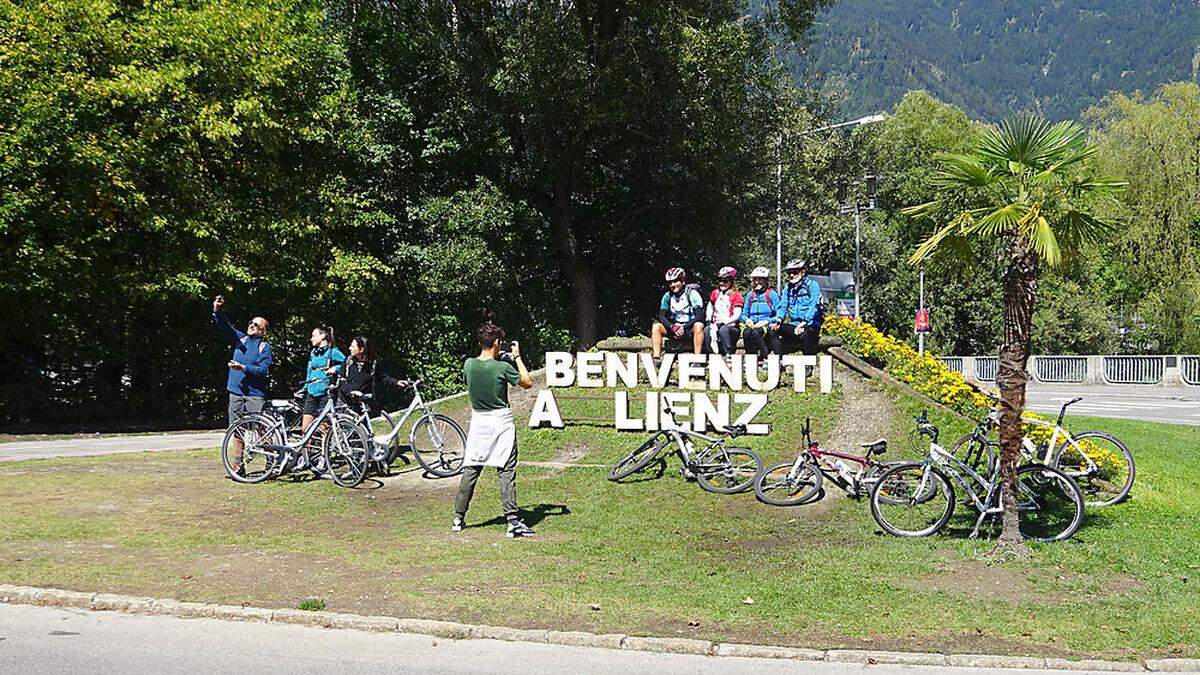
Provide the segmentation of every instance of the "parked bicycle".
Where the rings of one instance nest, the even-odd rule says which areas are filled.
[[[910,537],[929,536],[941,530],[952,517],[957,500],[955,489],[956,484],[979,514],[969,537],[977,537],[986,519],[1003,514],[1004,500],[999,462],[993,462],[987,475],[982,474],[938,444],[939,429],[930,423],[924,412],[917,419],[917,434],[929,438],[929,457],[917,462],[905,462],[889,469],[879,476],[871,491],[871,509],[873,517],[883,530],[897,536]],[[1072,536],[1082,524],[1084,512],[1084,498],[1077,483],[1064,472],[1049,465],[1027,464],[1017,468],[1019,530],[1025,538],[1043,542],[1061,541]]]
[[[1059,469],[1076,480],[1085,496],[1087,506],[1110,506],[1126,499],[1133,485],[1136,471],[1133,455],[1124,443],[1108,432],[1091,430],[1072,434],[1062,425],[1067,407],[1083,399],[1075,398],[1064,403],[1055,423],[1023,415],[1022,423],[1049,429],[1049,437],[1036,442],[1027,435],[1022,438],[1022,457],[1025,462],[1039,463]],[[972,433],[961,438],[951,446],[950,452],[961,457],[976,470],[984,470],[999,459],[999,443],[991,436],[999,423],[999,411],[998,404]]]
[[[222,446],[222,461],[228,475],[237,482],[254,484],[292,472],[308,470],[318,477],[328,477],[342,487],[355,487],[365,479],[370,437],[356,420],[336,411],[338,399],[337,387],[332,385],[324,405],[315,419],[299,437],[292,440],[287,433],[286,418],[271,412],[246,415],[235,421],[227,430]],[[234,440],[240,441],[241,450],[239,454]]]
[[[794,506],[813,500],[822,488],[824,480],[828,479],[853,498],[865,496],[874,482],[885,469],[898,463],[897,461],[881,462],[873,458],[887,452],[887,440],[881,439],[860,445],[865,454],[860,456],[821,448],[811,437],[811,422],[807,417],[801,430],[805,446],[793,461],[782,463],[767,469],[756,478],[755,494],[762,502],[779,506]],[[858,465],[853,470],[847,461]]]
[[[727,448],[727,441],[746,433],[746,425],[729,425],[722,433],[725,437],[719,438],[699,433],[678,424],[670,406],[664,402],[663,411],[664,428],[656,432],[642,444],[614,466],[609,475],[610,481],[619,481],[645,468],[670,447],[678,453],[683,463],[681,472],[685,479],[693,479],[706,491],[732,495],[749,489],[762,468],[761,459],[749,448]],[[697,449],[693,439],[707,443],[702,449]]]
[[[423,399],[419,387],[421,380],[415,380],[406,384],[413,389],[414,395],[408,407],[394,418],[386,413],[382,414],[391,427],[389,431],[372,437],[372,461],[383,463],[383,474],[390,472],[390,464],[399,452],[399,435],[409,417],[419,411],[419,415],[412,424],[408,439],[414,455],[418,462],[429,474],[439,477],[449,477],[461,473],[465,452],[466,434],[459,424],[448,416],[436,412],[432,405]]]

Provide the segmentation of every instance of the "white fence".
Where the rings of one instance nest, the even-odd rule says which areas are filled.
[[[1030,358],[1027,366],[1031,379],[1044,383],[1164,386],[1200,386],[1200,355],[1035,355]],[[995,381],[998,369],[998,358],[994,356],[939,357],[949,368],[961,373],[967,378],[989,383]]]

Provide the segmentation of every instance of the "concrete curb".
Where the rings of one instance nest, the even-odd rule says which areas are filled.
[[[513,628],[421,619],[410,619],[291,609],[273,609],[190,602],[102,593],[87,593],[57,589],[0,584],[0,602],[165,616],[282,623],[326,628],[381,632],[414,633],[449,639],[486,639],[718,657],[762,658],[819,661],[866,665],[879,664],[991,668],[1048,669],[1114,672],[1200,672],[1200,658],[1151,659],[1141,662],[1123,662],[995,655],[949,654],[838,649],[824,651],[793,647],[724,643],[684,638],[630,636],[621,634],[596,634],[588,632]]]

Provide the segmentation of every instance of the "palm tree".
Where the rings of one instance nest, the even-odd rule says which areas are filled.
[[[1000,445],[1005,508],[998,550],[1024,552],[1016,511],[1016,469],[1022,437],[1021,415],[1025,405],[1026,373],[1038,279],[1042,266],[1055,267],[1104,237],[1115,226],[1095,214],[1096,201],[1123,187],[1124,183],[1091,176],[1085,161],[1096,152],[1087,142],[1085,130],[1075,121],[1051,124],[1037,117],[1021,117],[985,130],[975,150],[966,155],[939,154],[941,169],[932,181],[938,199],[904,209],[905,214],[935,221],[939,229],[916,249],[909,262],[916,264],[933,257],[955,261],[973,260],[975,247],[1001,251],[1007,264],[1003,284],[1004,300],[1003,335],[996,381],[1001,395]]]

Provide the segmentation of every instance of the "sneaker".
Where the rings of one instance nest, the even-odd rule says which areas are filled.
[[[465,520],[461,517],[456,516],[453,521],[451,528],[452,532],[460,532],[464,529],[465,525]]]
[[[509,524],[506,535],[509,538],[523,538],[531,536],[535,534],[534,530],[523,522],[518,520]]]

